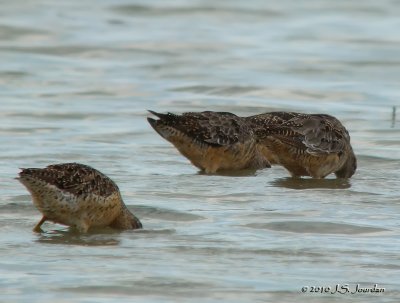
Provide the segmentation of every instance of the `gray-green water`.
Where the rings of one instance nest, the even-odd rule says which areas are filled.
[[[400,106],[400,3],[396,1],[139,1],[67,1],[30,0],[26,1],[2,1],[0,12],[0,185],[0,302],[400,302],[400,236],[400,118],[393,113],[393,106]],[[221,110],[247,115],[276,110],[329,113],[341,119],[350,132],[359,163],[357,174],[350,180],[292,180],[282,168],[267,169],[250,176],[208,176],[200,174],[146,123],[146,109],[176,112],[210,110]],[[78,235],[59,225],[45,224],[45,234],[35,234],[31,230],[40,217],[24,187],[14,179],[20,167],[39,167],[69,160],[88,164],[104,172],[116,181],[128,206],[142,221],[145,230],[118,233],[110,231]],[[302,286],[331,286],[334,290],[336,284],[366,287],[384,287],[386,292],[377,294],[329,294],[301,293]]]

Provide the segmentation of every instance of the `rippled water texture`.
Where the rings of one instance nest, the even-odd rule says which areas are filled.
[[[392,0],[370,1],[121,1],[65,1],[2,1],[0,13],[0,145],[0,302],[340,302],[400,302],[399,222],[400,215],[400,92],[400,2]],[[167,142],[152,130],[146,121],[147,109],[176,112],[209,110],[230,111],[242,116],[276,110],[329,113],[339,118],[349,129],[359,165],[356,175],[350,180],[293,180],[283,168],[275,167],[249,175],[227,176],[201,174]],[[80,235],[62,226],[46,222],[43,235],[30,231],[40,218],[25,188],[15,180],[19,167],[39,167],[69,160],[88,164],[104,172],[116,181],[128,206],[143,222],[145,229],[120,233],[108,229]],[[384,287],[386,292],[375,294],[331,294],[301,293],[302,286],[333,287],[337,284],[366,287]]]

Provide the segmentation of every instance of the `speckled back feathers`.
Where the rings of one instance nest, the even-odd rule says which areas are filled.
[[[92,194],[104,197],[106,197],[119,191],[118,187],[112,180],[102,173],[91,167],[86,165],[75,163],[64,163],[60,164],[50,165],[43,169],[37,168],[31,168],[23,169],[19,174],[20,178],[24,179],[29,178],[37,179],[45,182],[50,185],[54,185],[61,190],[78,196],[88,194]]]
[[[148,119],[153,128],[160,133],[160,129],[164,127],[171,127],[200,142],[216,146],[220,146],[231,145],[238,142],[242,143],[252,139],[253,133],[252,129],[242,118],[227,112],[214,112],[210,111],[198,112],[188,112],[181,115],[177,115],[170,113],[166,114],[162,114],[151,111],[150,112],[161,119],[157,120],[149,118]]]
[[[321,114],[306,114],[290,112],[273,112],[247,117],[246,120],[253,128],[257,138],[262,139],[270,136],[274,136],[291,145],[301,150],[306,150],[309,154],[330,153],[335,153],[343,151],[350,142],[349,134],[342,124],[336,118],[329,115]]]

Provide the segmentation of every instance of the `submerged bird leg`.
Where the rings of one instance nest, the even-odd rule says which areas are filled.
[[[78,222],[77,222],[75,226],[77,230],[81,233],[87,233],[88,230],[90,226],[86,220],[82,220]]]
[[[44,215],[41,219],[33,229],[33,231],[38,233],[42,232],[41,226],[47,219],[46,215],[45,217]]]

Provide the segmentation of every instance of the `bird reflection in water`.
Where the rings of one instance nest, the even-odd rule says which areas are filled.
[[[347,189],[351,187],[350,179],[337,178],[333,179],[325,179],[303,178],[298,178],[286,177],[278,179],[272,181],[271,184],[276,187],[282,187],[286,188],[299,190],[306,189]]]
[[[80,232],[73,228],[67,228],[60,230],[54,230],[46,232],[38,233],[36,241],[40,243],[53,244],[71,245],[92,246],[115,246],[119,245],[121,241],[120,236],[121,232],[114,229],[108,228],[95,229],[85,234],[80,233]]]

